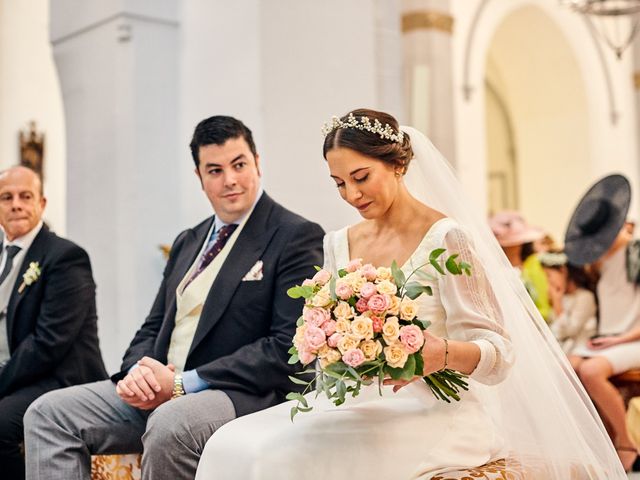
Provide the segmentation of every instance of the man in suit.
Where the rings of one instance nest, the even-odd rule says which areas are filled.
[[[284,209],[262,191],[260,164],[250,130],[243,123],[231,117],[217,116],[204,120],[196,127],[191,145],[197,175],[216,215],[180,234],[174,242],[158,294],[148,316],[124,355],[121,371],[111,378],[118,383],[101,382],[50,393],[33,404],[25,416],[28,479],[89,478],[89,453],[143,452],[142,471],[143,479],[193,479],[202,447],[217,428],[232,419],[280,403],[294,386],[287,377],[296,370],[286,362],[302,304],[287,297],[287,289],[315,273],[313,267],[322,263],[322,228]]]
[[[23,437],[23,415],[33,401],[46,392],[68,386],[107,378],[99,349],[96,323],[95,288],[89,258],[85,251],[75,244],[52,233],[43,225],[42,216],[46,204],[40,179],[34,171],[22,166],[11,168],[0,173],[0,221],[4,234],[0,264],[0,464],[2,478],[17,479],[24,478],[24,464],[21,448]]]

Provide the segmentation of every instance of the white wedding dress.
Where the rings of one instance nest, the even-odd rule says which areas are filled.
[[[423,381],[414,382],[396,393],[386,386],[381,397],[376,384],[363,388],[358,398],[347,397],[345,405],[336,408],[322,393],[315,399],[315,393],[306,396],[314,409],[309,413],[299,413],[292,424],[289,413],[293,403],[289,402],[235,420],[225,425],[212,436],[204,449],[196,476],[196,480],[236,480],[397,479],[430,479],[433,474],[453,469],[477,466],[505,456],[507,452],[503,438],[481,398],[507,375],[513,359],[508,335],[503,331],[500,311],[482,267],[475,257],[473,246],[455,221],[445,217],[434,224],[402,269],[407,276],[417,267],[426,263],[431,250],[445,246],[449,254],[460,253],[460,259],[472,265],[472,276],[439,276],[427,283],[433,287],[433,296],[421,295],[418,318],[431,321],[430,332],[438,336],[477,343],[481,350],[481,360],[469,379],[470,390],[463,393],[461,401],[448,403],[436,399]],[[347,228],[327,235],[325,239],[325,267],[333,271],[346,265],[349,259]],[[421,270],[430,272],[430,266]]]

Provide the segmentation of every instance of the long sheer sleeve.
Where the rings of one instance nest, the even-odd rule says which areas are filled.
[[[334,252],[335,232],[329,232],[324,236],[323,243],[323,252],[324,258],[323,265],[323,269],[336,275],[337,271],[336,262]]]
[[[451,339],[475,343],[480,349],[480,360],[470,377],[484,384],[495,384],[501,382],[506,376],[513,361],[513,354],[510,339],[503,327],[503,317],[486,272],[477,257],[472,244],[465,233],[459,228],[454,228],[445,233],[444,246],[448,254],[459,253],[458,259],[472,265],[471,275],[447,275],[439,277],[439,281],[441,301],[446,313],[446,330]]]

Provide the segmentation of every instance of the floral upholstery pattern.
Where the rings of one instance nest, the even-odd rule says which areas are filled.
[[[137,454],[128,454],[124,455],[100,455],[92,456],[92,463],[91,480],[140,480],[141,476],[141,455]]]

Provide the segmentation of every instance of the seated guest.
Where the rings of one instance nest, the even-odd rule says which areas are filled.
[[[24,479],[24,464],[21,446],[23,439],[23,415],[32,402],[46,392],[63,387],[107,378],[99,348],[96,323],[95,288],[89,258],[85,251],[75,244],[56,235],[43,225],[42,217],[46,202],[43,194],[41,181],[35,172],[25,167],[12,167],[0,173],[0,221],[4,234],[0,259],[0,463],[3,478]]]
[[[142,452],[142,479],[193,479],[200,455],[208,438],[227,421],[283,402],[292,385],[288,376],[298,370],[288,363],[289,351],[302,305],[287,296],[287,290],[315,273],[314,265],[322,265],[322,228],[283,208],[262,191],[260,163],[250,130],[240,121],[227,116],[215,116],[198,123],[190,146],[196,173],[215,214],[198,225],[181,233],[173,244],[160,288],[150,313],[124,355],[121,371],[110,380],[52,392],[33,404],[25,417],[27,472],[29,479],[90,478],[90,454]]]
[[[512,266],[518,271],[531,298],[545,320],[550,322],[551,308],[548,297],[548,287],[546,277],[534,249],[534,242],[542,240],[545,234],[542,230],[527,224],[522,215],[514,211],[503,211],[495,214],[489,220],[490,227]]]
[[[637,456],[637,452],[629,437],[625,421],[625,403],[619,392],[609,380],[613,376],[631,369],[640,368],[640,287],[627,276],[626,251],[632,240],[632,231],[626,221],[631,195],[630,183],[622,175],[609,175],[593,185],[582,199],[573,214],[565,235],[565,251],[571,263],[577,265],[592,264],[600,276],[596,286],[599,309],[598,337],[590,340],[584,348],[576,348],[572,353],[572,362],[582,383],[601,413],[613,429],[613,440],[622,463],[627,471],[631,468]]]
[[[553,318],[551,329],[566,355],[571,355],[574,350],[579,347],[584,347],[596,332],[597,320],[597,307],[595,293],[595,281],[587,272],[584,267],[580,267],[569,264],[566,255],[560,252],[546,252],[538,255],[547,276],[549,287],[549,296],[553,312]]]

